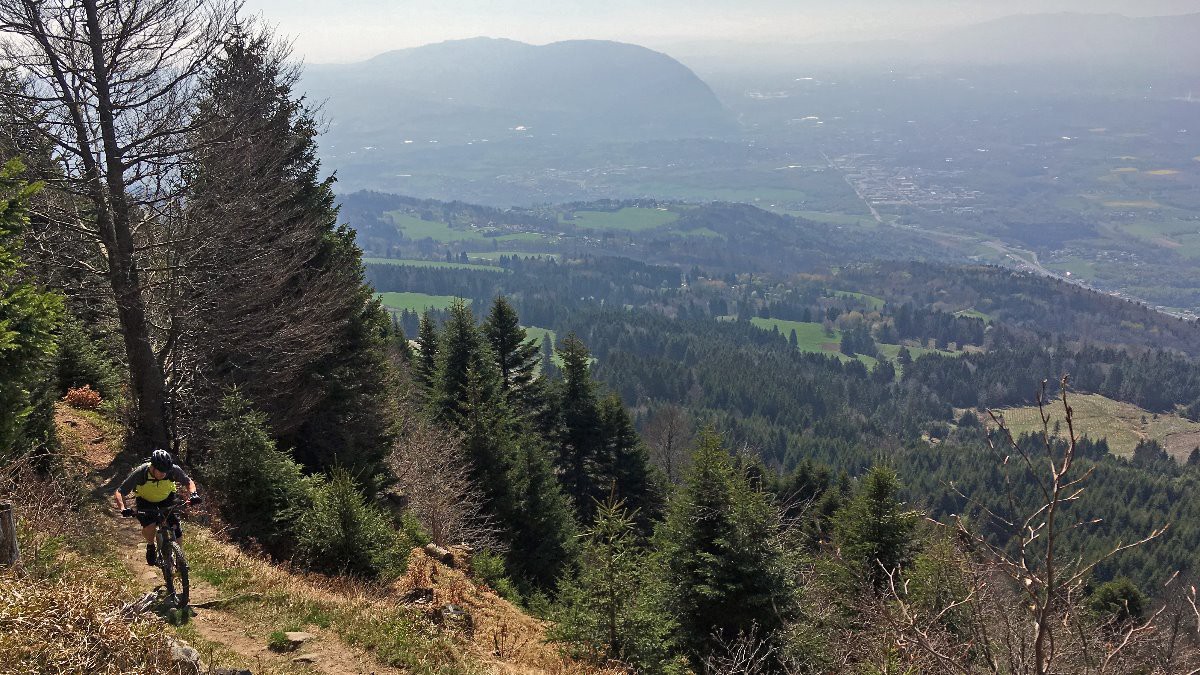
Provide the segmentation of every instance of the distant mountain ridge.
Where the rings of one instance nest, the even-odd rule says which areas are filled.
[[[723,133],[732,128],[732,119],[708,86],[686,67],[665,54],[631,44],[592,40],[575,40],[536,46],[506,39],[474,38],[388,52],[361,63],[307,66],[301,85],[312,99],[325,101],[324,113],[330,122],[330,140],[336,145],[391,145],[406,141],[452,143],[486,139],[494,142],[516,134],[588,139],[623,140],[699,137]]]

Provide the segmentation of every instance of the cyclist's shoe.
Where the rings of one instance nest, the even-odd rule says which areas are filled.
[[[197,492],[193,492],[188,499],[188,503],[192,505],[198,504],[202,502],[202,498]]]
[[[121,512],[122,517],[128,518],[133,517],[137,514],[134,508],[124,508]]]
[[[157,566],[157,560],[155,546],[152,542],[151,544],[147,544],[146,553],[146,561],[148,565],[153,566]]]

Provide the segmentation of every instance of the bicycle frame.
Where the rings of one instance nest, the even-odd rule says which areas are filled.
[[[158,555],[158,567],[162,570],[168,596],[176,599],[179,608],[187,607],[190,591],[188,562],[178,541],[172,521],[173,517],[185,511],[188,504],[185,500],[162,508],[135,512],[139,515],[153,518],[156,529],[155,538]],[[176,594],[175,583],[176,577],[180,581],[181,593]]]

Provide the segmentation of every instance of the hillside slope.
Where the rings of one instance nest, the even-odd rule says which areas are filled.
[[[253,673],[349,675],[372,673],[433,672],[578,673],[593,672],[561,656],[557,648],[544,642],[545,623],[529,616],[471,578],[461,557],[455,559],[455,569],[414,548],[407,574],[390,584],[367,583],[344,578],[304,575],[251,554],[221,539],[217,525],[200,509],[185,526],[185,546],[192,569],[192,607],[186,616],[158,601],[130,627],[139,641],[154,648],[147,652],[154,661],[123,672],[167,672],[163,633],[184,640],[199,652],[204,668],[249,668]],[[117,603],[152,593],[162,596],[159,570],[146,566],[136,524],[113,516],[106,499],[136,459],[120,450],[121,428],[98,415],[59,404],[56,420],[64,448],[87,487],[79,516],[58,520],[88,522],[96,543],[83,542],[83,552],[55,552],[52,533],[41,532],[36,518],[23,543],[32,556],[52,545],[50,563],[66,587],[91,588],[85,576],[98,574],[112,581],[98,597]],[[0,659],[24,668],[38,657],[26,647],[0,638]],[[311,635],[297,650],[279,652],[267,646],[285,631],[303,631]],[[116,603],[110,611],[101,607],[87,608],[105,622],[129,612]],[[53,635],[67,644],[81,640],[66,627]],[[28,580],[16,582],[26,596],[40,588]],[[8,583],[0,577],[0,595],[7,597]],[[68,672],[40,660],[50,672]],[[69,652],[50,643],[49,653]]]

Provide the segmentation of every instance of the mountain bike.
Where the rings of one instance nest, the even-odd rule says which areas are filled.
[[[181,534],[179,515],[184,512],[189,504],[188,500],[180,500],[175,503],[161,508],[146,510],[133,510],[129,517],[140,515],[152,518],[156,528],[155,540],[158,557],[158,566],[162,571],[168,598],[174,598],[179,609],[187,608],[190,592],[188,563],[178,538]],[[176,594],[175,580],[179,580],[181,593]]]

